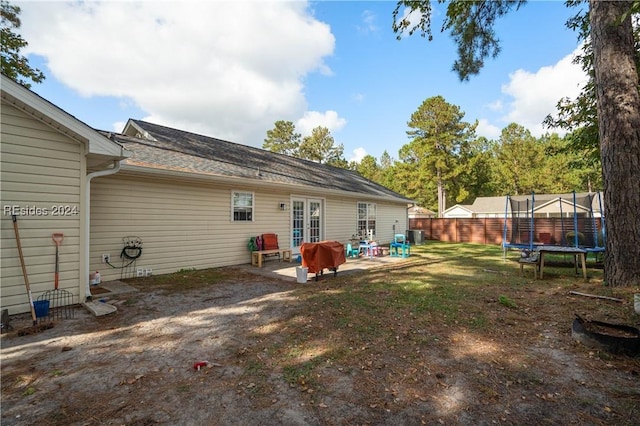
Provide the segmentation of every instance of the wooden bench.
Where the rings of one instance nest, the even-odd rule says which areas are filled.
[[[252,257],[251,262],[253,266],[262,267],[263,261],[263,257],[267,255],[272,255],[277,254],[281,256],[281,260],[291,262],[292,260],[291,253],[292,253],[291,249],[272,249],[270,250],[252,251]]]

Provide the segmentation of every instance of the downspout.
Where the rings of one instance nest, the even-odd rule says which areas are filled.
[[[105,176],[117,173],[120,169],[120,160],[114,160],[112,169],[103,170],[87,174],[86,178],[85,193],[85,207],[84,212],[85,216],[84,225],[85,239],[84,244],[85,250],[83,250],[82,255],[84,259],[85,270],[84,275],[81,279],[85,280],[85,297],[86,301],[90,301],[92,299],[89,280],[89,273],[90,264],[89,260],[90,248],[90,183],[93,178]]]
[[[534,217],[535,205],[535,192],[532,192],[531,203],[531,216],[530,220],[529,239],[529,249],[531,253],[533,251],[533,247],[535,228],[535,221]]]
[[[503,233],[503,240],[502,244],[503,252],[503,259],[506,260],[507,247],[507,243],[508,244],[506,239],[507,235],[507,215],[508,209],[510,206],[510,196],[508,195],[507,194],[506,201],[504,218]],[[513,234],[513,208],[512,211],[512,222],[511,220],[512,228],[512,236]],[[508,242],[512,244],[513,241]]]

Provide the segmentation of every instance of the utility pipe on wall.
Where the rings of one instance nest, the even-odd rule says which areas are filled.
[[[92,299],[89,280],[89,276],[90,262],[89,258],[90,252],[90,198],[91,194],[90,189],[90,183],[93,178],[105,176],[117,173],[120,169],[120,160],[115,160],[112,169],[103,170],[87,174],[85,189],[84,230],[84,245],[85,249],[82,253],[85,269],[84,276],[80,278],[85,280],[85,300],[89,301]]]

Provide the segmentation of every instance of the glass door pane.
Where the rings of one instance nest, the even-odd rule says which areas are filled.
[[[309,210],[308,208],[309,218],[309,242],[317,242],[321,241],[322,236],[321,229],[322,218],[321,201],[311,200],[308,202]]]
[[[305,222],[304,218],[305,208],[305,202],[301,200],[294,200],[292,210],[292,250],[296,252],[300,251],[295,249],[305,241]]]

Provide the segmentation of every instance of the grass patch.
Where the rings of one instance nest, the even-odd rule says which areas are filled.
[[[149,277],[139,277],[122,280],[142,290],[151,290],[149,289],[162,290],[169,294],[204,288],[229,279],[233,276],[234,272],[226,268],[214,268],[198,270],[191,268],[186,268],[170,274],[156,275]]]
[[[298,364],[293,364],[284,366],[283,371],[283,379],[292,387],[298,387],[303,390],[317,386],[317,382],[314,377],[313,373],[317,365],[321,363],[320,359],[317,358],[310,361],[303,362]]]
[[[423,353],[444,350],[449,358],[459,350],[462,358],[467,347],[462,335],[475,343],[467,349],[481,353],[486,342],[506,341],[513,336],[519,347],[528,339],[535,343],[537,334],[531,331],[529,318],[552,318],[562,335],[581,306],[592,312],[591,302],[580,299],[577,306],[551,302],[564,301],[569,290],[585,283],[564,267],[559,274],[532,282],[530,278],[520,277],[517,263],[504,260],[502,249],[498,246],[430,242],[412,249],[414,263],[390,270],[371,270],[355,275],[345,275],[339,280],[328,280],[313,291],[299,290],[300,304],[296,319],[282,324],[287,333],[279,333],[278,344],[267,348],[272,357],[268,365],[281,366],[285,381],[292,386],[312,386],[313,377],[322,376],[318,359],[330,359],[332,363],[357,371],[375,371],[376,363],[387,366],[389,361],[377,361],[391,353],[395,363],[420,360]],[[305,360],[303,355],[311,344],[326,350],[321,357]],[[601,271],[589,270],[592,285],[606,292],[612,291],[601,287]],[[600,309],[610,317],[615,308],[619,316],[622,312],[618,307],[601,304]],[[494,350],[495,343],[486,343],[486,350]],[[501,307],[509,308],[508,316]],[[304,360],[293,365],[291,360]],[[508,253],[515,258],[520,254]]]
[[[500,295],[498,299],[498,302],[502,305],[509,308],[517,308],[517,304],[507,296],[503,295]]]

